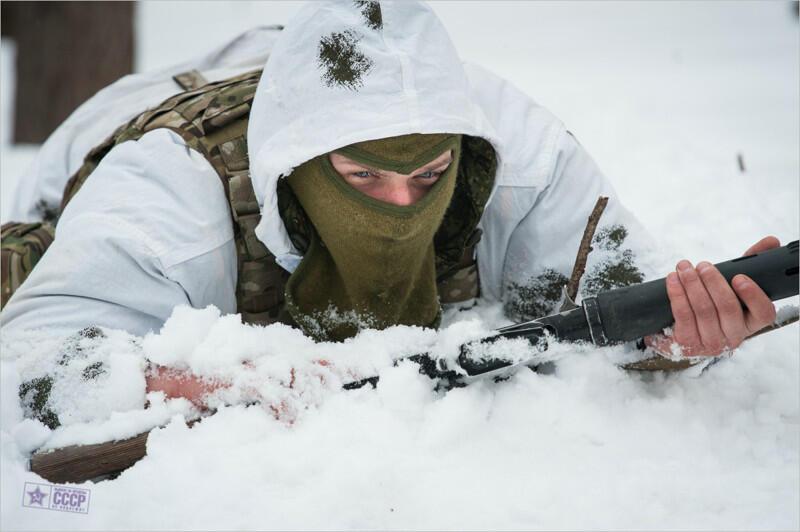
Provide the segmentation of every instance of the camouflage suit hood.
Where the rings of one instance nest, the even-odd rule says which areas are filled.
[[[294,271],[302,254],[292,242],[279,212],[277,189],[278,181],[304,162],[335,149],[358,142],[415,133],[458,133],[482,138],[491,143],[498,155],[496,134],[471,94],[470,83],[445,29],[428,6],[416,2],[339,1],[312,4],[301,9],[283,31],[268,60],[254,98],[247,135],[252,183],[263,217],[254,231],[285,269]]]

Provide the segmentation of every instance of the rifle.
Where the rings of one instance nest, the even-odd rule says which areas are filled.
[[[433,359],[427,355],[414,355],[408,359],[420,364],[420,372],[441,381],[440,387],[447,388],[462,386],[478,379],[504,376],[522,366],[534,367],[549,359],[535,355],[525,361],[511,358],[486,356],[485,345],[504,340],[524,339],[540,353],[546,351],[550,340],[589,343],[599,347],[637,340],[649,335],[660,333],[674,322],[664,277],[656,280],[602,292],[593,297],[585,298],[580,306],[572,303],[568,309],[551,315],[498,329],[494,334],[462,345],[455,364],[450,361]],[[798,240],[781,247],[715,264],[729,284],[735,275],[744,274],[751,278],[774,301],[797,295],[800,291],[798,280]],[[344,389],[354,389],[369,384],[376,385],[378,378],[372,377],[344,385]],[[795,316],[776,325],[782,326],[798,320]],[[649,369],[635,366],[628,369]]]
[[[489,336],[461,345],[455,367],[424,354],[406,358],[419,364],[420,372],[438,380],[443,388],[463,386],[477,379],[502,377],[522,366],[534,367],[542,363],[543,358],[538,355],[523,361],[505,357],[486,357],[483,347],[505,340],[523,339],[535,347],[534,353],[544,354],[551,340],[586,343],[602,346],[632,341],[660,331],[674,323],[664,278],[657,280],[603,292],[583,300],[582,305],[567,309],[552,315],[499,329]],[[81,446],[73,446],[32,454],[30,470],[53,482],[79,482],[104,476],[111,478],[144,457],[148,432],[124,440]],[[798,295],[798,240],[782,247],[715,265],[729,283],[735,275],[745,274],[754,280],[773,301]],[[368,384],[375,385],[378,380],[377,376],[345,384],[344,389],[358,388]],[[778,328],[798,320],[796,314],[762,330],[758,334]]]

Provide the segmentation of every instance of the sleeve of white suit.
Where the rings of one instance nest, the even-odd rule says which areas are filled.
[[[585,272],[581,281],[579,295],[586,296],[605,290],[640,282],[653,275],[655,256],[651,239],[640,223],[621,202],[611,183],[598,168],[594,161],[571,133],[562,127],[557,133],[551,170],[539,187],[534,205],[512,232],[507,250],[503,273],[505,306],[509,314],[520,319],[530,319],[553,312],[561,297],[561,290],[570,276],[589,216],[600,196],[609,198],[596,229]]]
[[[236,257],[229,208],[220,179],[207,161],[198,153],[186,147],[180,137],[168,130],[157,130],[146,134],[139,140],[122,143],[110,151],[63,212],[57,227],[55,240],[32,273],[9,301],[2,313],[3,333],[19,329],[40,329],[75,331],[91,325],[122,329],[138,335],[159,329],[177,304],[201,308],[213,303],[224,312],[235,312]]]
[[[517,319],[532,319],[552,311],[559,299],[562,287],[570,275],[589,214],[600,196],[609,197],[608,204],[601,218],[581,288],[583,294],[640,280],[652,274],[652,242],[638,221],[621,203],[612,185],[583,147],[558,118],[508,81],[479,66],[467,64],[466,68],[477,100],[501,142],[502,149],[500,165],[493,194],[481,221],[483,236],[477,251],[482,295],[486,300],[503,300],[508,316]]]

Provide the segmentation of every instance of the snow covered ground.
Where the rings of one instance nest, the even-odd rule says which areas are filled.
[[[58,338],[2,339],[0,529],[337,529],[342,528],[441,529],[797,529],[800,525],[800,342],[796,325],[753,340],[701,375],[696,369],[673,375],[632,375],[615,367],[622,348],[565,350],[554,374],[539,375],[526,371],[500,384],[481,383],[440,395],[409,365],[388,368],[390,359],[429,348],[450,355],[460,335],[474,334],[502,322],[497,308],[484,308],[450,317],[442,333],[406,328],[366,333],[343,345],[315,345],[280,326],[254,330],[208,311],[179,311],[161,333],[139,339],[117,332],[93,344],[91,352],[115,352],[114,381],[65,398],[75,401],[76,425],[51,432],[36,422],[24,421],[15,395],[21,373],[50,360]],[[799,225],[798,24],[786,2],[644,3],[473,3],[434,3],[464,59],[486,65],[514,82],[562,119],[615,183],[624,201],[675,258],[720,261],[739,253],[763,235],[774,234],[786,242],[797,238]],[[152,400],[154,410],[111,414],[102,406],[145,398],[136,360],[142,353],[211,374],[249,358],[257,362],[249,377],[275,381],[286,377],[289,361],[309,377],[302,393],[264,384],[260,390],[271,401],[303,406],[290,426],[262,408],[227,407],[188,430],[181,419],[193,413],[187,403]],[[24,482],[43,481],[26,470],[26,456],[33,448],[131,434],[159,422],[148,443],[148,456],[114,481],[82,485],[92,491],[88,516],[22,507]],[[297,3],[196,3],[188,16],[184,3],[152,2],[138,6],[138,69],[161,67],[197,53],[197,35],[213,35],[213,46],[255,23],[285,23]],[[5,207],[35,148],[12,146],[2,141],[2,200]],[[376,390],[337,391],[343,374],[312,363],[322,357],[358,373],[378,368],[382,380]],[[10,48],[2,41],[3,134],[7,131]],[[162,17],[174,17],[178,9],[186,34],[175,35]],[[102,421],[78,419],[93,411]],[[742,155],[746,171],[740,172],[736,154]]]

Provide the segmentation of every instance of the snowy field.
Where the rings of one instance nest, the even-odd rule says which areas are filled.
[[[73,424],[53,431],[23,417],[15,394],[22,375],[49,360],[61,337],[2,338],[0,445],[0,526],[3,530],[214,529],[656,529],[797,530],[800,526],[800,349],[797,324],[753,340],[703,373],[695,369],[676,374],[637,375],[617,369],[623,348],[588,349],[562,345],[555,373],[543,375],[524,370],[503,384],[479,383],[441,395],[409,364],[391,367],[391,359],[425,350],[451,357],[458,342],[504,322],[498,308],[490,306],[448,317],[442,332],[399,327],[381,332],[369,331],[344,344],[315,344],[283,326],[254,329],[210,310],[178,310],[162,331],[138,339],[117,331],[84,346],[89,358],[111,355],[113,379],[83,390],[55,390],[74,407]],[[773,2],[433,3],[463,58],[486,66],[511,80],[562,119],[613,180],[623,200],[673,259],[721,261],[735,256],[764,235],[775,234],[784,243],[798,238],[800,157],[798,24],[786,1]],[[148,456],[115,480],[80,486],[92,490],[89,514],[79,515],[22,507],[24,482],[44,482],[25,468],[29,453],[36,448],[125,437],[157,425],[148,442]],[[168,66],[198,52],[197,36],[210,35],[209,48],[256,24],[285,23],[298,3],[197,4],[152,2],[138,5],[138,70]],[[182,421],[195,414],[187,403],[150,395],[151,410],[136,408],[145,399],[141,356],[236,380],[241,390],[262,395],[265,403],[288,406],[281,422],[261,407],[227,406],[189,430]],[[2,211],[36,149],[7,144],[12,49],[2,41]],[[376,390],[338,391],[341,381],[376,370],[382,377]],[[300,383],[293,390],[276,384],[287,379],[292,364]],[[255,362],[249,370],[232,371],[243,359]],[[171,34],[177,16],[185,33]],[[314,363],[321,359],[335,361],[335,369]],[[127,405],[127,411],[111,413],[112,405]]]

